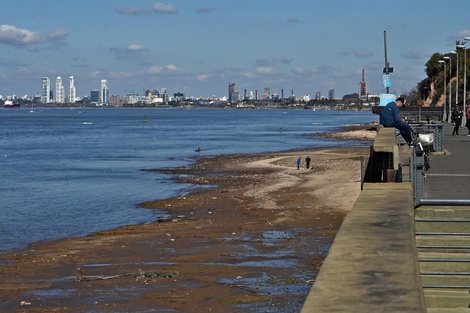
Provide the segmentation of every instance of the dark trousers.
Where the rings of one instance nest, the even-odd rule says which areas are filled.
[[[454,120],[455,124],[452,135],[459,135],[458,133],[460,125],[461,125],[461,119],[456,119]]]
[[[407,143],[411,143],[412,141],[411,129],[409,125],[405,123],[401,122],[395,122],[391,124],[387,127],[394,127],[399,130],[401,135],[405,140]]]

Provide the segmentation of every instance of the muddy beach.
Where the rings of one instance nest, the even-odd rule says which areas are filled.
[[[360,191],[360,156],[369,154],[368,146],[345,148],[327,148],[253,155],[233,155],[201,159],[193,166],[186,168],[164,169],[179,181],[195,184],[201,187],[189,195],[139,204],[144,209],[164,209],[169,217],[141,225],[128,226],[104,231],[85,237],[63,239],[58,241],[32,244],[30,248],[0,255],[0,311],[7,312],[299,312],[344,217],[352,207]],[[349,130],[331,135],[343,138],[373,140],[374,131],[360,129]],[[306,169],[304,162],[298,171],[295,163],[298,157],[303,159],[308,155],[312,159],[312,169]]]

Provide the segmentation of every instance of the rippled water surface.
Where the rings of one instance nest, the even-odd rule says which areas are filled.
[[[369,112],[354,112],[295,110],[175,109],[39,109],[32,113],[27,110],[0,109],[0,195],[2,200],[0,204],[0,252],[25,247],[28,243],[89,234],[101,230],[126,225],[153,221],[163,213],[135,207],[140,202],[165,198],[186,192],[191,186],[176,184],[163,174],[156,172],[141,171],[145,169],[181,166],[189,164],[197,157],[236,153],[255,153],[315,147],[350,145],[360,145],[360,142],[348,142],[308,136],[309,133],[331,131],[340,126],[377,121],[377,116]],[[197,147],[201,147],[201,152],[194,152]]]

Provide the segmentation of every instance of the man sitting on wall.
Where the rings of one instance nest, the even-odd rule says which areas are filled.
[[[399,108],[405,107],[405,101],[403,97],[399,97],[394,101],[389,102],[383,109],[381,115],[381,123],[386,127],[394,127],[399,130],[400,133],[405,140],[408,144],[410,146],[417,144],[419,141],[418,137],[413,140],[410,127],[406,122],[405,124],[399,116]]]

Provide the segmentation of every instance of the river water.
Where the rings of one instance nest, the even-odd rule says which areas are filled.
[[[256,153],[329,146],[362,145],[359,141],[346,141],[307,136],[311,133],[328,132],[342,126],[377,121],[378,117],[370,112],[340,111],[282,110],[192,109],[114,109],[102,108],[98,109],[38,109],[34,111],[6,109],[0,110],[0,252],[23,248],[33,242],[85,235],[98,231],[126,225],[152,222],[165,213],[136,207],[137,203],[180,195],[189,192],[192,186],[175,183],[162,173],[141,170],[181,166],[192,164],[197,157],[239,153]],[[200,146],[201,152],[194,152]]]

